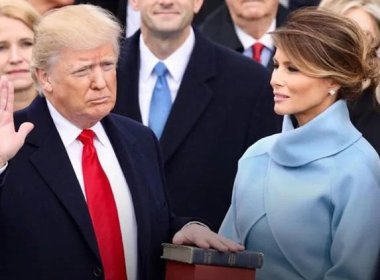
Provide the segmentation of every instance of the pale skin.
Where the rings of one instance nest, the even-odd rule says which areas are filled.
[[[131,0],[132,7],[141,13],[141,31],[143,39],[145,43],[156,57],[162,60],[164,60],[179,48],[187,38],[191,29],[191,24],[194,14],[198,13],[203,3],[203,0]]]
[[[246,33],[253,37],[253,38],[258,39],[262,37],[268,29],[273,20],[276,16],[278,8],[279,2],[278,0],[226,0],[226,3],[229,9],[230,14],[234,23]]]
[[[55,8],[61,7],[66,5],[70,5],[74,3],[74,0],[28,0],[28,2],[30,2],[40,14],[43,14],[48,11]]]
[[[318,78],[307,76],[290,61],[283,49],[277,48],[274,58],[274,68],[271,80],[271,85],[273,89],[275,106],[274,109],[277,114],[282,115],[294,115],[299,125],[301,126],[309,122],[333,104],[336,100],[336,94],[332,95],[328,93],[331,90],[338,91],[339,87],[333,80],[326,78]]]
[[[0,16],[0,75],[6,75],[13,84],[15,93],[14,110],[16,111],[24,108],[30,104],[37,94],[29,68],[30,68],[30,59],[32,54],[32,50],[34,33],[29,27],[19,20],[4,16]]]
[[[33,123],[23,123],[20,127],[18,131],[15,130],[13,118],[14,95],[14,91],[12,83],[3,75],[0,79],[0,146],[0,167],[3,167],[7,161],[14,157],[14,156],[23,145],[26,137],[33,128]]]
[[[44,82],[48,76],[50,81],[47,86],[46,84],[42,87],[47,89],[45,95],[51,102],[66,118],[75,122],[78,127],[86,127],[93,125],[94,118],[98,117],[97,121],[100,121],[113,103],[112,98],[116,90],[116,73],[112,67],[112,48],[107,45],[90,50],[82,51],[77,51],[65,50],[64,59],[57,63],[69,63],[53,66],[51,72],[47,73],[41,70],[38,76],[42,77],[40,82]],[[0,79],[0,167],[4,167],[6,163],[14,157],[23,145],[26,137],[35,126],[31,123],[27,122],[22,124],[17,132],[15,129],[13,116],[14,90],[12,84],[4,75]],[[214,248],[220,251],[236,251],[243,250],[244,247],[213,232],[207,227],[197,224],[192,223],[185,226],[175,234],[172,241],[176,244],[189,244],[204,248]],[[80,99],[64,101],[65,96],[60,94],[69,89],[71,89],[66,98],[80,97]],[[62,75],[60,82],[56,81],[61,73],[67,73]],[[83,63],[92,65],[83,69]],[[67,65],[70,65],[69,72],[65,72]],[[80,108],[81,113],[79,116],[75,115]],[[79,76],[79,80],[72,78]],[[65,108],[58,108],[63,104]]]

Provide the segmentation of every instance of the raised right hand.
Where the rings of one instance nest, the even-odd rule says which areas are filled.
[[[3,167],[9,159],[10,160],[17,153],[24,143],[26,137],[33,128],[33,124],[28,122],[22,124],[17,133],[15,130],[13,115],[14,89],[12,84],[5,75],[0,78],[0,167]]]

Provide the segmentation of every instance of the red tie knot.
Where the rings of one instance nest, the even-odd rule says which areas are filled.
[[[261,61],[261,55],[262,51],[265,46],[261,43],[258,42],[256,43],[252,46],[253,54],[253,59],[258,62],[260,63]]]
[[[91,145],[93,144],[93,140],[95,136],[95,134],[92,130],[86,129],[84,129],[80,134],[78,137],[78,140],[82,142],[83,145]]]

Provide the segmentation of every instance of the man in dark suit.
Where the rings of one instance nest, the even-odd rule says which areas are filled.
[[[18,112],[12,118],[14,93],[12,86],[5,76],[0,79],[0,279],[15,280],[35,279],[42,280],[87,280],[94,279],[117,280],[149,280],[164,279],[163,263],[160,259],[162,242],[183,243],[226,250],[239,250],[243,248],[213,233],[206,227],[172,215],[165,192],[163,169],[157,140],[149,129],[127,118],[109,113],[115,104],[116,92],[116,68],[120,27],[104,10],[91,6],[78,5],[61,8],[44,17],[37,29],[32,61],[33,72],[45,97],[37,97],[30,107]]]
[[[196,14],[193,20],[193,24],[198,26],[198,25],[202,24],[209,14],[211,13],[219,7],[224,1],[225,0],[208,0],[206,1],[205,1],[199,12],[199,13]]]
[[[192,215],[207,219],[217,230],[230,204],[231,193],[238,160],[245,150],[258,139],[277,131],[277,124],[273,109],[273,95],[269,83],[269,75],[264,67],[232,51],[211,42],[191,27],[191,21],[194,13],[198,11],[202,4],[201,0],[173,1],[158,3],[153,0],[135,0],[136,7],[142,14],[141,31],[123,43],[117,72],[118,82],[118,94],[115,112],[125,115],[150,126],[150,121],[154,88],[157,78],[153,70],[159,62],[164,62],[168,71],[167,78],[172,106],[159,139],[163,152],[168,189],[174,212],[180,215]]]
[[[212,13],[208,17],[200,27],[202,33],[212,40],[227,47],[237,51],[251,58],[255,55],[252,47],[255,43],[259,43],[264,46],[260,54],[262,64],[267,67],[270,72],[274,69],[272,60],[274,53],[274,46],[269,32],[273,31],[285,21],[288,13],[288,10],[280,4],[278,0],[247,1],[239,0],[225,0],[225,3]]]
[[[127,17],[127,10],[128,0],[75,0],[76,4],[90,3],[94,5],[98,5],[112,12],[120,21],[123,26],[125,25]],[[207,0],[199,12],[194,16],[193,24],[200,25],[210,13],[214,11],[216,8],[222,4],[224,0]]]

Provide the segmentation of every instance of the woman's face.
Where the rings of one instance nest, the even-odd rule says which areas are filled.
[[[33,40],[34,34],[32,30],[30,29],[21,21],[3,16],[0,16],[0,75],[6,75],[10,81],[12,81],[16,92],[17,91],[27,89],[33,86],[33,82],[30,70],[30,61],[32,53]]]
[[[364,31],[368,37],[372,40],[379,40],[380,38],[380,31],[376,23],[376,20],[368,13],[364,10],[360,8],[352,8],[343,14],[346,16],[346,17],[356,22]]]
[[[274,100],[275,104],[274,109],[277,114],[282,115],[294,115],[297,120],[299,125],[304,125],[322,112],[335,102],[336,98],[336,95],[330,95],[329,90],[338,88],[330,79],[316,78],[308,76],[298,70],[281,49],[277,48],[274,58],[274,65],[275,67],[272,74],[271,83],[274,93]]]

